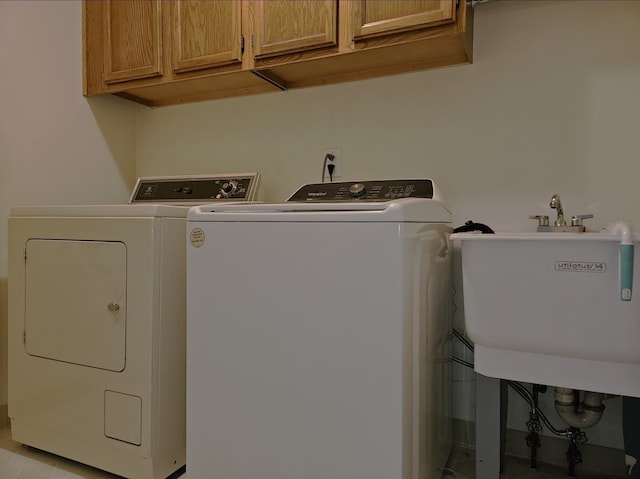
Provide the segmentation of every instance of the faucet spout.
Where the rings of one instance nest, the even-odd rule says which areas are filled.
[[[562,227],[566,226],[566,220],[564,219],[564,215],[562,205],[558,194],[554,194],[551,199],[549,207],[557,210],[557,218],[554,224],[555,226]]]

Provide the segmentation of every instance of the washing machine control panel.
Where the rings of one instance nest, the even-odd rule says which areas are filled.
[[[254,201],[258,188],[259,177],[258,173],[249,173],[245,174],[218,175],[196,176],[158,177],[149,177],[139,178],[129,203],[159,203],[182,204],[199,204],[230,200],[235,201]]]
[[[434,199],[434,186],[431,179],[403,179],[401,180],[388,180],[353,182],[341,182],[312,184],[304,185],[291,196],[287,201],[298,202],[306,202],[310,201],[321,202],[360,201],[389,201],[401,198],[413,197]]]

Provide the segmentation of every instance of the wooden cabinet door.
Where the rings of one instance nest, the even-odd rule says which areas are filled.
[[[253,0],[252,5],[252,17],[254,32],[254,39],[253,46],[254,56],[258,58],[337,45],[337,0]]]
[[[354,6],[355,14],[354,39],[404,32],[437,25],[444,23],[450,23],[455,21],[456,5],[456,0],[444,0],[440,1],[426,0],[403,0],[399,1],[379,0],[358,0]]]
[[[242,51],[241,10],[243,2],[236,0],[180,0],[171,2],[172,12],[172,68],[174,73],[190,71],[242,62]]]
[[[102,3],[103,35],[103,80],[106,84],[151,77],[162,76],[162,0],[107,0]]]

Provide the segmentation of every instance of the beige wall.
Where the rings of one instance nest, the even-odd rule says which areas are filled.
[[[475,64],[332,86],[157,109],[138,108],[136,161],[139,174],[201,173],[210,171],[257,170],[263,173],[268,200],[280,201],[302,183],[320,181],[324,147],[342,147],[344,179],[420,176],[433,177],[452,206],[457,225],[468,219],[486,222],[501,230],[532,229],[530,214],[552,212],[547,206],[552,193],[560,193],[567,214],[594,213],[591,227],[598,228],[621,216],[640,228],[640,211],[633,205],[640,196],[634,173],[640,173],[640,90],[640,2],[584,1],[498,1],[479,5],[476,9]]]
[[[6,347],[7,315],[6,293],[7,285],[7,217],[12,206],[24,204],[105,203],[126,201],[135,179],[134,108],[130,103],[116,98],[99,98],[88,100],[82,96],[82,70],[81,1],[0,1],[0,404],[7,404],[6,378],[7,364]]]
[[[343,179],[426,176],[434,178],[452,207],[456,226],[471,218],[502,230],[533,230],[529,214],[550,212],[547,202],[553,193],[560,193],[567,214],[592,213],[597,217],[587,222],[595,230],[618,218],[626,219],[640,232],[639,188],[640,169],[640,1],[494,1],[476,6],[475,64],[353,83],[150,110],[113,97],[85,99],[81,95],[81,3],[77,1],[15,1],[0,1],[0,263],[0,359],[0,404],[6,403],[6,221],[10,206],[29,203],[94,203],[125,202],[136,176],[260,170],[268,201],[281,201],[302,183],[320,181],[323,149],[331,146],[343,149]],[[619,407],[614,403],[605,414],[609,419],[590,435],[595,442],[620,447]],[[470,375],[457,371],[458,416],[472,415]],[[512,423],[522,424],[522,413]]]

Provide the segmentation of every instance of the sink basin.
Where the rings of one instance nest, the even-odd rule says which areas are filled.
[[[461,244],[465,325],[467,333],[475,344],[475,370],[486,376],[495,377],[570,388],[640,397],[640,275],[639,253],[634,263],[636,291],[622,301],[618,252],[620,236],[607,233],[506,233],[491,235],[461,233],[451,236]],[[637,246],[640,240],[632,234],[632,242]]]

